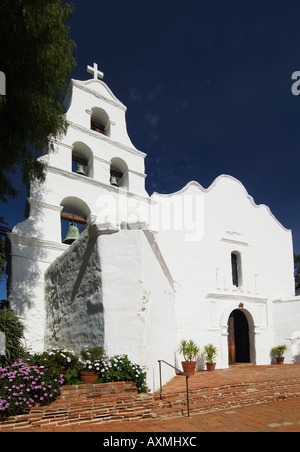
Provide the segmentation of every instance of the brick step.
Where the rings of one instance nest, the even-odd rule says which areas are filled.
[[[37,429],[41,427],[63,427],[74,424],[83,424],[104,423],[150,419],[161,419],[174,418],[187,415],[185,379],[176,377],[164,387],[162,397],[158,393],[150,394],[138,394],[134,384],[122,382],[92,385],[64,386],[59,399],[49,406],[32,408],[30,413],[11,417],[5,420],[0,421],[0,431],[9,431],[29,429]],[[239,371],[220,371],[211,375],[200,373],[190,379],[190,415],[204,413],[249,405],[270,402],[275,400],[300,399],[300,366],[295,365],[282,369],[267,367],[261,368],[253,368],[252,374],[243,370]]]
[[[151,417],[153,405],[153,396],[148,394],[138,394],[134,384],[121,382],[117,384],[113,383],[94,385],[64,386],[60,398],[50,405],[41,407],[35,407],[30,410],[30,413],[11,417],[5,420],[0,421],[0,431],[11,429],[18,429],[32,427],[68,426],[73,423],[86,423],[115,422],[119,421],[145,419]]]
[[[197,414],[245,405],[250,405],[269,402],[277,400],[296,399],[300,398],[300,379],[290,379],[292,380],[272,381],[256,383],[245,383],[215,387],[194,389],[189,392],[190,408],[190,414]],[[161,394],[163,395],[157,409],[153,411],[157,416],[165,418],[177,416],[180,411],[183,415],[187,415],[186,391]],[[155,393],[155,400],[161,399],[159,395]]]
[[[294,379],[272,380],[268,380],[264,382],[254,382],[244,383],[244,382],[236,384],[228,385],[225,384],[214,387],[202,387],[190,389],[189,392],[195,396],[203,394],[215,394],[219,392],[231,394],[239,393],[243,391],[248,392],[255,392],[261,389],[267,388],[268,390],[278,388],[300,385],[300,378],[292,378]],[[166,389],[163,388],[162,398],[164,399],[168,398],[169,399],[180,396],[181,397],[185,397],[187,391],[182,386],[182,390],[169,391],[166,385]],[[154,395],[155,399],[161,398],[157,391]]]

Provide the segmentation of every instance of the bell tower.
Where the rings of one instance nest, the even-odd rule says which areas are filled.
[[[87,71],[94,76],[90,79],[83,81],[72,79],[65,101],[68,129],[65,135],[56,140],[50,138],[49,152],[40,158],[47,163],[46,178],[43,183],[33,182],[30,188],[30,196],[27,201],[28,216],[26,220],[16,225],[9,237],[11,249],[11,273],[8,285],[8,295],[11,306],[25,318],[30,317],[34,308],[34,316],[30,318],[30,330],[34,332],[34,339],[29,341],[34,349],[42,349],[44,333],[44,275],[46,270],[55,259],[63,254],[78,237],[80,232],[94,223],[101,224],[113,224],[115,229],[126,228],[127,223],[146,222],[151,201],[145,189],[145,160],[146,154],[135,148],[128,136],[125,117],[127,108],[112,92],[103,80],[104,75],[96,64],[87,67]]]
[[[56,143],[56,152],[49,154],[49,166],[87,176],[97,182],[109,185],[112,179],[115,186],[126,188],[130,193],[142,196],[148,196],[145,190],[145,173],[144,160],[146,155],[134,147],[127,133],[125,114],[127,109],[115,96],[106,84],[102,81],[104,74],[98,70],[98,66],[94,63],[94,67],[87,66],[87,71],[93,74],[93,78],[85,81],[72,80],[70,85],[69,94],[66,99],[65,104],[67,108],[67,118],[69,125],[68,131],[61,141]],[[66,148],[70,148],[71,152],[66,153]]]
[[[137,221],[148,221],[143,212],[147,212],[150,199],[145,189],[145,154],[134,147],[128,135],[125,116],[127,109],[116,97],[102,79],[104,75],[95,62],[94,66],[87,66],[87,70],[94,77],[85,81],[71,80],[68,94],[65,100],[68,129],[66,134],[57,141],[52,140],[53,151],[41,158],[47,162],[47,176],[44,184],[32,184],[29,202],[30,214],[27,224],[33,221],[33,216],[39,216],[39,225],[25,230],[25,224],[22,224],[22,234],[37,234],[55,242],[65,243],[66,227],[75,225],[84,228],[93,221],[102,222],[112,222],[118,224]]]

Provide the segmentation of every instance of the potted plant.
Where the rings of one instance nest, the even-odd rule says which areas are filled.
[[[79,358],[80,368],[78,374],[80,380],[85,384],[93,384],[99,377],[101,366],[101,359],[104,355],[104,351],[102,347],[88,347],[82,349],[80,353],[80,360]]]
[[[80,369],[78,373],[79,378],[82,383],[87,384],[92,384],[98,379],[100,370],[100,362],[98,361],[93,361],[88,360],[84,361],[80,361]]]
[[[209,344],[204,347],[204,355],[206,363],[207,371],[212,371],[215,369],[216,363],[215,361],[217,353],[217,349],[213,344]]]
[[[278,345],[280,346],[273,347],[271,351],[274,356],[276,360],[276,363],[282,365],[284,361],[284,354],[287,350],[288,349],[287,345]]]
[[[184,360],[186,360],[182,362],[183,372],[189,375],[194,375],[196,367],[197,361],[195,361],[200,351],[199,347],[196,344],[192,339],[188,341],[184,339],[180,342],[179,352],[184,356]]]

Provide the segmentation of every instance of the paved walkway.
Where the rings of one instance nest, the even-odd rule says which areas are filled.
[[[127,422],[100,424],[76,424],[65,427],[29,429],[19,430],[22,432],[98,432],[107,433],[122,432],[126,433],[145,432],[156,432],[167,433],[176,432],[176,434],[187,432],[300,432],[300,400],[285,401],[261,404],[247,407],[243,407],[198,415],[194,415],[189,418],[184,417],[167,420],[149,420],[134,422]]]
[[[290,401],[269,403],[247,407],[244,407],[200,415],[169,420],[147,421],[132,422],[116,424],[114,423],[103,425],[76,426],[71,429],[64,431],[105,432],[173,432],[179,433],[182,432],[300,432],[300,400],[294,400]]]

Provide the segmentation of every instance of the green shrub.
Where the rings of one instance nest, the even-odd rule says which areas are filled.
[[[146,381],[146,373],[141,366],[130,361],[127,355],[117,355],[111,358],[103,356],[101,362],[101,367],[99,381],[100,382],[132,381],[135,382],[139,393],[143,392],[147,392]]]
[[[92,361],[101,360],[101,359],[105,353],[104,348],[101,346],[95,346],[91,347],[84,347],[80,352],[80,359],[85,361],[88,360]]]
[[[287,345],[281,345],[274,347],[271,349],[271,353],[276,357],[283,357],[285,352],[289,349],[288,348]]]
[[[6,341],[5,355],[0,355],[0,364],[2,366],[11,364],[19,358],[23,358],[27,355],[22,346],[22,342],[24,330],[24,326],[14,312],[9,309],[3,304],[1,302],[0,309],[0,331],[5,334],[5,343]]]
[[[52,349],[52,350],[34,354],[35,355],[30,356],[29,361],[31,365],[35,365],[41,368],[47,369],[47,374],[50,375],[55,376],[60,374],[64,375],[66,380],[68,380],[68,375],[76,366],[78,362],[78,358],[73,352],[69,352],[63,349]]]
[[[181,339],[180,345],[178,350],[184,357],[185,361],[191,361],[196,360],[197,357],[200,351],[200,350],[196,343],[192,340],[186,341],[188,340],[183,339],[182,341]]]
[[[204,357],[206,361],[210,363],[214,363],[216,359],[217,353],[217,349],[213,344],[209,344],[204,347]]]

